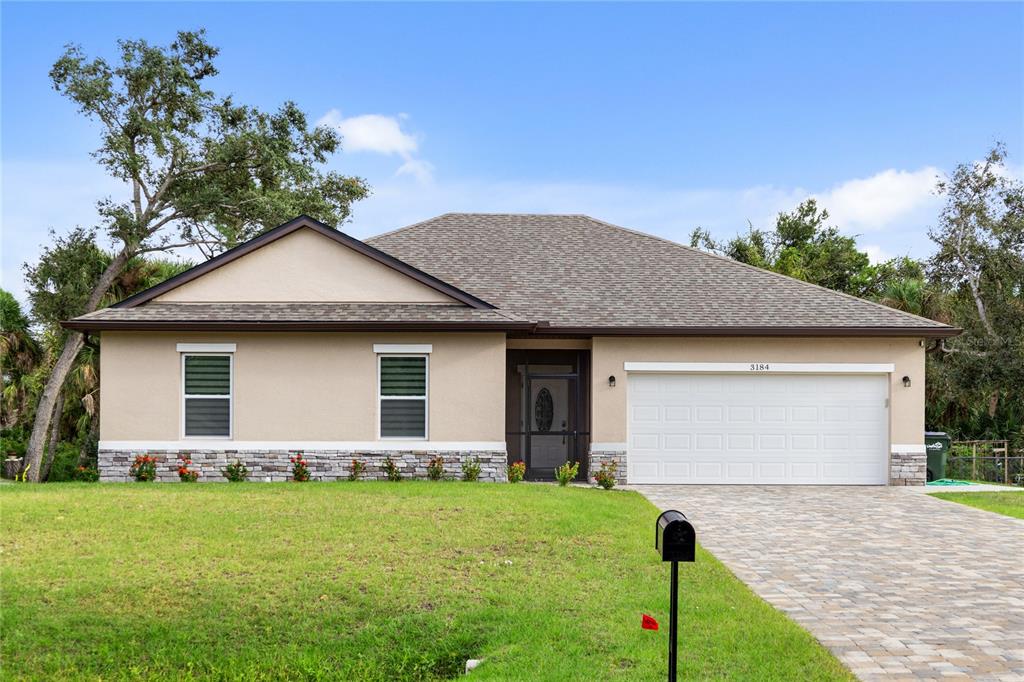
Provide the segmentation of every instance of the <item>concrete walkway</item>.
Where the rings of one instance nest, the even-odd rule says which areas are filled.
[[[698,540],[758,594],[806,628],[863,680],[969,679],[1024,682],[1024,521],[923,495],[913,489],[878,487],[726,486],[632,486],[661,508],[682,510],[696,527]]]

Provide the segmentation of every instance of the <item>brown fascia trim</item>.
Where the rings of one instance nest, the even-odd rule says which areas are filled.
[[[310,228],[325,236],[460,302],[477,309],[494,309],[493,305],[418,269],[361,241],[308,216],[302,215],[262,234],[163,282],[114,304],[112,308],[133,308],[197,278],[234,260],[302,228]]]
[[[551,335],[594,336],[711,336],[724,337],[747,336],[868,337],[938,337],[945,338],[957,336],[962,333],[962,329],[953,327],[931,328],[897,327],[699,327],[562,327],[546,326],[542,323],[532,331],[532,335],[546,337]]]
[[[503,331],[515,334],[517,338],[619,336],[679,336],[752,337],[763,336],[824,337],[892,337],[947,338],[959,335],[963,330],[958,328],[854,327],[847,328],[827,327],[551,327],[545,322],[511,321],[417,322],[383,322],[302,320],[298,321],[144,321],[76,319],[60,323],[64,328],[82,331],[122,330],[129,331]]]
[[[500,332],[533,330],[534,324],[530,322],[502,321],[452,322],[370,322],[336,321],[143,321],[77,319],[62,322],[61,326],[68,329],[86,332],[101,332],[105,330],[144,331],[298,331],[493,331]]]

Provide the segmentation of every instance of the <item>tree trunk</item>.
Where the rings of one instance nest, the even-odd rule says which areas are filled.
[[[27,480],[34,482],[40,481],[40,469],[46,437],[48,433],[54,406],[66,380],[71,371],[78,353],[84,344],[84,335],[77,331],[69,331],[60,355],[47,380],[38,403],[32,431],[25,455],[25,465],[31,467],[28,471]],[[125,248],[110,263],[100,277],[87,302],[83,314],[96,310],[100,302],[115,279],[121,272],[132,254]]]
[[[41,473],[42,458],[46,437],[49,432],[52,418],[65,381],[72,369],[78,353],[84,344],[83,333],[76,331],[70,331],[63,348],[46,382],[38,403],[32,431],[26,451],[25,466],[29,467],[26,480],[37,482],[42,480]]]
[[[97,407],[94,413],[90,419],[90,424],[88,434],[79,452],[78,466],[88,466],[90,463],[90,449],[94,441],[96,441],[99,428],[99,424],[98,401],[97,402]]]
[[[49,441],[46,456],[40,471],[40,480],[44,481],[48,480],[50,472],[55,456],[60,434],[60,423],[63,409],[64,399],[64,393],[60,391],[56,401],[51,419]]]

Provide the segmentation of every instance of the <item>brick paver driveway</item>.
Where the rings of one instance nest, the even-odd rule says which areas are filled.
[[[737,486],[633,486],[661,508],[678,508],[695,524],[699,541],[757,593],[810,631],[862,679],[967,678],[977,680],[1024,680],[1024,521],[933,498],[906,488],[865,487]]]

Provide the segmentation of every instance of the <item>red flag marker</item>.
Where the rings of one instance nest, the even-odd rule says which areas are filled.
[[[655,630],[656,632],[659,628],[658,622],[652,617],[646,614],[642,614],[642,629]]]

